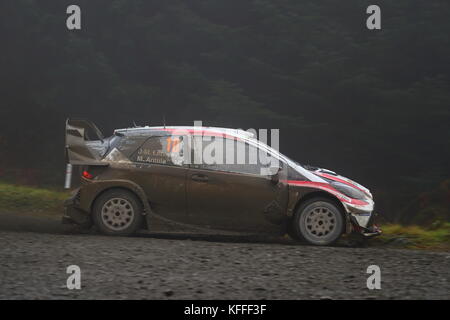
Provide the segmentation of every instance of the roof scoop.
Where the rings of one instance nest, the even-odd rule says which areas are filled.
[[[318,171],[322,173],[324,173],[333,175],[337,176],[339,175],[335,172],[327,169],[320,168]]]

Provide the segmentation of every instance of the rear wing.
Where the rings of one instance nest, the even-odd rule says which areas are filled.
[[[67,163],[74,165],[81,165],[98,164],[102,157],[105,148],[104,137],[100,130],[92,122],[85,120],[80,120],[66,119],[65,142],[65,147]]]
[[[65,129],[65,156],[67,165],[66,174],[65,188],[69,189],[71,184],[72,170],[73,165],[107,166],[108,162],[101,161],[108,148],[108,145],[105,141],[102,133],[95,124],[90,121],[81,119],[67,119]]]

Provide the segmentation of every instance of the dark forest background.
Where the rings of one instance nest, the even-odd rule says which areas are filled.
[[[192,125],[194,120],[202,120],[205,125],[244,128],[280,128],[281,151],[300,162],[332,169],[369,187],[376,196],[377,209],[388,219],[404,222],[429,223],[436,219],[450,219],[449,165],[450,55],[450,1],[419,1],[413,0],[375,1],[382,9],[382,30],[371,31],[366,28],[366,9],[373,1],[355,0],[252,0],[70,0],[1,0],[0,6],[0,179],[35,185],[62,185],[64,173],[64,121],[68,116],[92,119],[108,136],[114,128],[131,126],[134,120],[139,125],[161,125],[164,117],[168,125]],[[66,26],[68,4],[78,4],[82,11],[82,30],[69,31]]]

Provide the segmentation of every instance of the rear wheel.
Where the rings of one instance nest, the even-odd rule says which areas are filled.
[[[117,189],[104,192],[95,202],[93,209],[93,221],[102,234],[123,236],[134,234],[142,225],[143,219],[143,210],[142,205],[138,198],[132,193],[126,190]]]
[[[302,240],[314,245],[329,245],[335,242],[340,237],[343,232],[344,220],[343,213],[336,203],[329,199],[325,198],[313,198],[302,204],[298,209],[292,221],[293,224],[291,229],[295,238]]]

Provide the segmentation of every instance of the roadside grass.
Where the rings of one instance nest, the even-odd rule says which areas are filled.
[[[376,245],[384,245],[389,246],[415,249],[436,250],[442,250],[446,251],[450,250],[450,222],[439,222],[439,221],[428,227],[424,227],[415,225],[407,226],[396,224],[387,224],[381,226],[383,233],[380,237],[373,239],[373,243]]]
[[[17,185],[0,182],[0,210],[9,213],[27,214],[45,216],[61,216],[63,209],[63,204],[65,199],[68,198],[70,193],[66,191],[46,189],[35,187]]]

